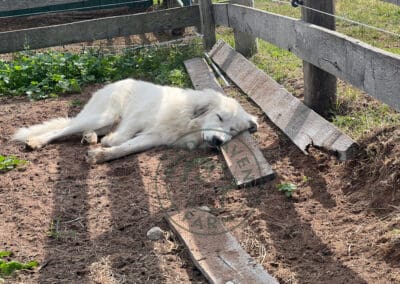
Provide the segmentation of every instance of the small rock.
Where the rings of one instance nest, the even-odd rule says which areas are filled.
[[[211,209],[207,206],[201,206],[197,208],[199,209],[199,210],[207,212],[211,212]]]
[[[164,232],[161,228],[157,227],[153,227],[147,232],[147,236],[149,239],[154,241],[163,238],[164,234]]]

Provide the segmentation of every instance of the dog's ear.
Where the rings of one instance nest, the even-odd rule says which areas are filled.
[[[193,111],[192,118],[193,119],[194,119],[198,118],[206,113],[210,110],[210,104],[205,104],[207,105],[196,106]]]

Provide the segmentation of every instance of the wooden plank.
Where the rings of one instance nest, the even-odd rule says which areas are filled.
[[[275,175],[270,164],[266,160],[259,149],[257,143],[248,131],[245,131],[221,147],[223,155],[230,171],[235,180],[237,186],[244,186],[248,184],[260,183],[260,182],[273,179]],[[217,81],[212,71],[204,59],[198,58],[194,58],[184,62],[186,68],[190,76],[195,89],[201,89],[210,88],[223,93],[225,93]]]
[[[190,26],[195,26],[200,23],[199,14],[199,10],[197,6],[184,7],[151,12],[128,15],[109,17],[98,19],[88,20],[65,24],[51,26],[4,32],[0,32],[0,53],[6,53],[24,50],[27,46],[31,49],[41,48],[95,40],[139,34],[167,29],[171,29]]]
[[[277,125],[304,153],[307,153],[307,148],[312,145],[332,151],[337,152],[341,160],[346,160],[352,158],[356,145],[352,139],[343,133],[330,123],[305,105],[298,99],[292,95],[280,85],[240,54],[238,53],[223,41],[219,41],[210,52],[210,56],[215,63],[226,73],[228,77],[252,99],[256,104],[260,106],[273,123]]]
[[[319,114],[326,118],[331,117],[334,108],[336,104],[337,81],[336,77],[312,64],[305,61],[303,61],[304,91],[304,103]],[[320,26],[331,30],[335,30],[335,17],[321,13],[302,7],[302,19],[306,22]],[[304,0],[304,6],[332,14],[334,14],[334,0],[326,0],[322,1],[318,0]]]
[[[221,221],[211,214],[202,210],[194,209],[189,209],[186,211],[177,213],[175,212],[170,213],[165,217],[168,223],[187,249],[196,267],[200,270],[210,283],[220,284],[233,283],[274,284],[278,283],[277,280],[267,273],[260,264],[256,263],[252,257],[243,249],[235,238],[224,227]]]
[[[213,15],[212,10],[212,4],[211,0],[199,0],[200,15],[201,27],[201,32],[203,35],[204,42],[206,50],[210,50],[215,43],[216,41],[215,24]]]
[[[258,49],[257,40],[255,37],[250,34],[244,33],[238,30],[234,29],[235,49],[246,57],[250,57],[257,53]],[[254,0],[232,0],[231,3],[233,3],[251,7],[254,7]]]
[[[225,4],[217,4],[227,6],[214,8],[216,24],[225,25],[246,32],[292,52],[302,59],[339,78],[348,82],[399,111],[400,111],[400,68],[400,55],[396,55],[374,47],[360,41],[336,32],[291,18],[244,6]]]
[[[85,2],[89,0],[17,0],[19,1],[11,0],[1,0],[0,3],[0,12],[7,11],[11,11],[23,9],[29,9],[48,6],[53,5],[67,4]]]
[[[400,6],[400,0],[382,0],[385,2],[393,4]]]

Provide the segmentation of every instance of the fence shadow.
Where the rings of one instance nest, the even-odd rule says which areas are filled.
[[[162,273],[159,264],[159,260],[153,251],[153,244],[146,240],[146,222],[157,224],[156,217],[150,214],[149,198],[145,191],[138,160],[134,155],[108,164],[90,166],[84,159],[88,147],[80,144],[78,140],[68,140],[49,145],[57,149],[57,172],[49,178],[54,181],[51,185],[53,200],[53,211],[48,231],[48,237],[44,246],[45,252],[45,259],[40,270],[39,283],[110,283],[114,282],[135,283],[155,283],[165,278]],[[71,107],[69,115],[74,115],[78,111]]]

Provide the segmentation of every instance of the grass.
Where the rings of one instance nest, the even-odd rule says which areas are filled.
[[[10,261],[4,260],[4,258],[8,258],[12,256],[12,252],[4,251],[0,251],[0,282],[4,282],[4,278],[10,276],[15,272],[19,270],[27,269],[31,269],[37,267],[38,263],[35,261],[31,261],[27,263],[23,263],[16,261]]]
[[[295,184],[291,183],[279,183],[281,184],[277,184],[276,186],[279,191],[285,194],[286,197],[291,198],[294,192],[297,188],[297,186]]]
[[[0,155],[0,173],[6,172],[16,168],[18,166],[26,164],[28,162],[25,160],[19,159],[14,156],[6,156]]]
[[[337,94],[338,98],[336,106],[333,111],[336,116],[332,121],[336,126],[355,139],[359,139],[379,127],[399,125],[400,121],[400,114],[387,106],[376,101],[357,89],[339,80]],[[303,86],[302,61],[291,53],[259,39],[259,52],[250,59],[263,70],[297,97],[302,98],[303,94]],[[381,28],[400,34],[400,7],[379,1],[371,0],[337,0],[336,5],[336,14],[347,18]],[[337,19],[337,31],[361,40],[372,45],[400,55],[400,38],[389,35],[342,21]],[[301,18],[301,10],[290,5],[269,0],[255,0],[255,7],[274,13],[296,18]],[[223,39],[234,47],[234,41],[232,30],[227,28],[219,28],[217,37]]]
[[[57,96],[58,94],[79,92],[82,86],[93,83],[111,82],[129,77],[145,80],[149,80],[159,84],[186,87],[190,86],[190,79],[184,69],[183,61],[201,54],[203,50],[196,44],[190,44],[186,46],[157,47],[144,49],[127,49],[117,54],[104,52],[100,49],[87,49],[79,53],[62,52],[56,51],[36,52],[28,51],[16,53],[12,61],[0,60],[0,95],[9,96],[20,96],[25,95],[34,100],[44,99]]]

